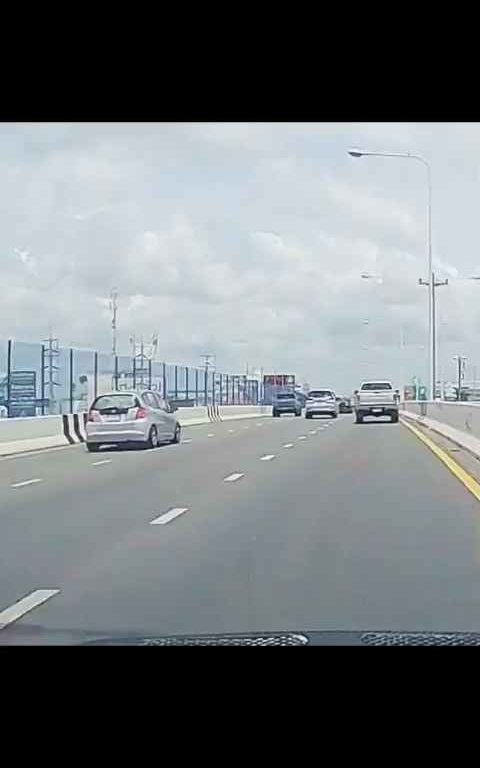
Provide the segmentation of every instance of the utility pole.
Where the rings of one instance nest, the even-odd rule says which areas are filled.
[[[112,313],[112,320],[111,324],[112,332],[112,354],[114,357],[117,353],[117,316],[118,306],[117,302],[118,298],[118,292],[115,288],[111,290],[109,307]]]
[[[438,281],[435,279],[435,275],[432,271],[431,278],[432,282],[431,293],[431,336],[432,340],[431,363],[431,370],[433,386],[433,390],[431,394],[431,399],[436,400],[436,368],[437,356],[436,333],[436,288],[442,286],[448,285],[448,278],[443,281]],[[430,281],[425,281],[420,278],[419,281],[419,285],[430,286]]]
[[[457,379],[458,383],[457,394],[457,401],[461,401],[461,389],[462,381],[464,376],[465,362],[467,358],[465,356],[457,355],[452,359],[457,362]]]

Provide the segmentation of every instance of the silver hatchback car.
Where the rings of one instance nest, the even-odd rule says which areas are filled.
[[[86,424],[86,444],[88,452],[96,452],[104,444],[116,445],[122,443],[138,443],[145,447],[153,448],[164,442],[179,443],[181,428],[173,412],[177,409],[167,401],[163,400],[157,392],[146,390],[140,393],[133,391],[115,391],[98,396],[91,405]]]

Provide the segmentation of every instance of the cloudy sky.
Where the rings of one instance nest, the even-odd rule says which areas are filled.
[[[130,336],[159,334],[159,359],[198,365],[202,352],[216,353],[218,371],[244,372],[246,364],[270,372],[295,372],[302,381],[349,391],[365,377],[393,377],[398,385],[415,374],[425,377],[427,289],[417,286],[418,277],[426,277],[426,180],[423,166],[411,160],[348,157],[347,148],[421,153],[431,161],[433,178],[433,251],[438,277],[449,277],[450,286],[438,290],[440,370],[447,379],[454,375],[453,354],[460,352],[469,358],[467,374],[480,376],[480,284],[466,278],[480,272],[480,125],[471,123],[148,123],[47,123],[0,125],[0,239],[1,269],[0,336],[39,342],[52,331],[63,344],[108,351],[112,343],[107,297],[114,286],[119,292],[119,352],[128,353]],[[378,275],[378,280],[361,280],[362,271]]]

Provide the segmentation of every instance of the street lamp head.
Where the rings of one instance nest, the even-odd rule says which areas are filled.
[[[353,157],[356,158],[362,157],[364,153],[361,150],[357,149],[350,149],[349,151],[348,149],[348,154]]]

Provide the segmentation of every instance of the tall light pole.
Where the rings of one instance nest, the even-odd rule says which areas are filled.
[[[348,153],[355,158],[366,156],[388,157],[409,159],[413,159],[422,163],[426,169],[427,173],[427,247],[429,295],[428,308],[428,336],[429,340],[428,349],[429,375],[431,396],[434,400],[436,375],[435,366],[435,352],[434,325],[432,316],[434,281],[432,277],[433,268],[432,263],[431,202],[432,195],[431,174],[431,170],[429,162],[420,155],[412,153],[378,152],[355,149],[351,149]]]
[[[432,272],[431,279],[431,286],[428,281],[426,281],[419,279],[419,285],[431,287],[432,298],[432,325],[433,349],[433,369],[436,377],[436,359],[437,355],[436,344],[436,287],[445,286],[449,284],[448,278],[442,281],[435,280],[435,276]],[[431,397],[432,401],[436,399],[436,378],[434,380],[434,388]]]
[[[461,384],[464,374],[465,362],[467,358],[465,356],[457,355],[452,359],[457,363],[458,390],[457,393],[457,400],[460,401],[461,399]]]
[[[111,325],[112,331],[112,355],[115,356],[117,351],[117,315],[118,307],[117,303],[118,297],[118,292],[115,288],[111,290],[110,298],[110,302],[109,306],[112,313],[112,321]]]

